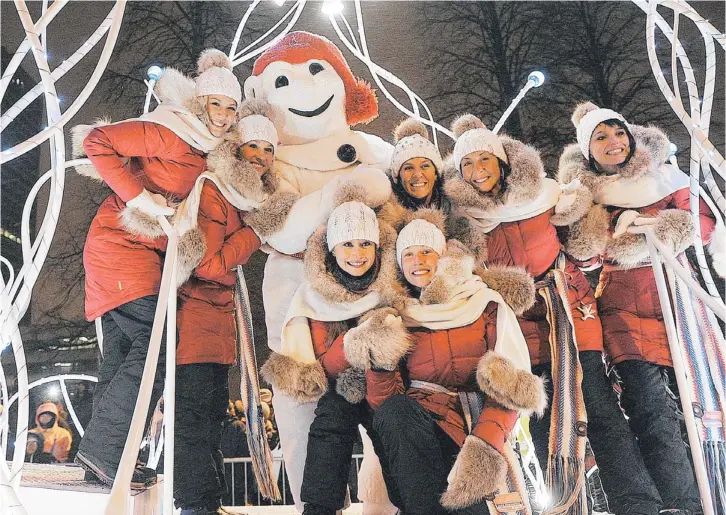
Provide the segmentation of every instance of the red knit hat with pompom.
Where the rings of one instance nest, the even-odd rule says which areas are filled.
[[[346,120],[349,125],[370,122],[378,116],[378,103],[374,91],[368,83],[354,76],[346,60],[340,51],[331,41],[324,37],[303,31],[296,31],[288,34],[261,55],[255,62],[252,74],[256,76],[261,74],[270,63],[281,61],[294,65],[304,63],[312,59],[324,60],[330,64],[343,81],[346,95]]]

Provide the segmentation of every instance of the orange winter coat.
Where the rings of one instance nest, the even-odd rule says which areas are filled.
[[[310,329],[314,352],[318,361],[323,368],[328,378],[333,379],[351,366],[347,360],[344,351],[343,340],[347,331],[342,332],[334,338],[331,338],[331,329],[333,325],[339,325],[340,323],[323,322],[315,320],[309,320]],[[342,323],[349,327],[355,327],[355,320],[350,320]]]
[[[490,303],[480,317],[470,325],[446,330],[432,330],[425,328],[408,328],[413,341],[412,350],[401,367],[391,371],[367,371],[367,400],[374,410],[392,395],[405,393],[418,401],[424,409],[431,413],[439,426],[461,447],[469,433],[459,397],[445,393],[433,393],[429,390],[410,387],[410,381],[416,380],[434,383],[454,392],[474,392],[480,390],[475,378],[478,362],[488,351],[493,350],[496,343],[496,327],[497,305]],[[518,415],[516,410],[507,409],[487,398],[482,414],[470,434],[483,439],[501,452],[505,441],[515,425]]]
[[[597,293],[599,309],[603,327],[605,348],[607,352],[608,361],[611,366],[626,360],[643,360],[660,365],[673,366],[654,275],[650,264],[634,268],[625,269],[616,265],[610,257],[605,255]],[[689,188],[684,188],[651,205],[636,209],[645,216],[654,216],[666,209],[680,209],[689,211]],[[700,225],[704,241],[708,241],[715,225],[715,218],[706,203],[700,200]],[[610,212],[611,232],[614,228],[618,217],[626,209],[618,208]]]
[[[206,180],[201,191],[198,220],[198,227],[204,236],[206,247],[205,255],[191,277],[179,290],[178,325],[179,337],[177,351],[177,364],[207,363],[234,364],[236,359],[236,331],[234,317],[234,293],[236,277],[233,267],[244,265],[261,244],[255,232],[243,223],[240,212],[232,206],[211,181]]]
[[[555,226],[550,221],[555,210],[551,210],[531,218],[514,222],[502,223],[488,234],[488,262],[495,265],[522,266],[536,279],[540,279],[553,267],[560,252],[560,244]],[[595,296],[584,274],[567,258],[564,270],[569,289],[568,294],[578,346],[579,351],[603,351],[602,327],[598,316]],[[550,330],[544,300],[538,295],[535,305],[518,318],[523,333],[528,345],[532,366],[550,362],[549,334]]]
[[[169,129],[155,123],[140,121],[129,121],[94,129],[85,140],[83,145],[87,155],[102,178],[113,192],[101,205],[90,226],[84,250],[85,284],[85,317],[90,321],[123,304],[145,296],[159,294],[163,256],[166,246],[166,238],[131,234],[122,226],[120,217],[128,201],[140,194],[145,187],[149,192],[163,195],[172,202],[180,201],[188,195],[198,177],[206,167],[205,155],[185,142]]]

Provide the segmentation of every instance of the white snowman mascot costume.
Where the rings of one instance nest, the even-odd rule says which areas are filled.
[[[281,141],[275,157],[277,174],[301,197],[293,205],[283,229],[269,234],[263,224],[252,225],[272,250],[266,264],[263,285],[263,294],[269,347],[276,352],[280,351],[282,327],[291,301],[303,278],[303,254],[307,240],[332,212],[334,198],[341,185],[352,182],[365,189],[369,198],[380,198],[381,205],[391,195],[390,183],[382,171],[390,161],[393,147],[377,136],[351,130],[350,125],[369,122],[378,116],[378,107],[375,95],[369,84],[355,78],[340,50],[326,38],[306,32],[291,32],[261,55],[255,62],[252,75],[244,83],[245,96],[264,99],[284,112],[284,124],[278,123],[278,133]],[[297,506],[301,510],[300,493],[307,447],[307,433],[314,417],[315,402],[301,402],[276,390],[273,401],[290,486]]]

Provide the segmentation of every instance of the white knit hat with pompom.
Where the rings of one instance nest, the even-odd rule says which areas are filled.
[[[340,243],[357,239],[370,241],[378,245],[379,243],[379,226],[376,214],[371,208],[360,202],[345,202],[334,209],[328,220],[326,237],[328,248],[331,252],[334,247]]]
[[[441,257],[446,249],[446,240],[441,230],[433,224],[423,219],[414,219],[401,230],[398,236],[396,244],[396,254],[399,267],[401,264],[403,252],[408,248],[414,246],[424,246],[432,248]]]
[[[400,170],[404,163],[410,159],[417,158],[426,158],[432,161],[438,175],[442,169],[443,161],[440,153],[438,149],[428,138],[428,131],[423,123],[414,118],[408,118],[399,124],[394,131],[395,146],[393,152],[391,160],[391,175],[394,180],[398,181]]]
[[[456,140],[453,155],[456,168],[461,172],[461,162],[465,156],[473,152],[482,151],[488,152],[499,158],[503,162],[508,163],[508,158],[499,137],[487,128],[481,120],[472,114],[464,114],[456,119],[452,124],[451,128]]]
[[[574,111],[571,120],[577,131],[577,140],[582,153],[585,159],[589,159],[590,153],[589,149],[590,145],[590,140],[594,131],[599,124],[605,121],[614,119],[619,121],[629,128],[626,120],[621,114],[613,110],[605,108],[600,108],[591,102],[585,102],[578,105]]]
[[[270,104],[263,100],[251,98],[244,101],[240,107],[239,112],[240,120],[237,125],[239,130],[241,139],[240,143],[243,144],[256,140],[260,140],[268,142],[272,144],[276,153],[279,139],[275,124],[280,117],[276,109]]]
[[[226,54],[216,49],[208,49],[203,51],[198,60],[198,76],[196,80],[196,86],[195,90],[196,96],[221,95],[226,96],[236,101],[238,108],[241,103],[242,97],[241,85],[232,71],[233,68],[232,63]]]

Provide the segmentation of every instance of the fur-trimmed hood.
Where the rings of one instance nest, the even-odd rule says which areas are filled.
[[[425,220],[439,228],[446,237],[447,231],[446,222],[447,216],[443,210],[435,208],[422,208],[414,210],[405,208],[393,194],[389,200],[378,209],[378,218],[392,227],[398,232],[409,223],[415,219],[421,219]]]
[[[156,83],[154,90],[161,103],[173,104],[184,108],[190,111],[206,124],[208,120],[208,115],[205,107],[200,98],[196,96],[195,87],[195,81],[177,69],[171,68],[166,68],[163,74]]]
[[[446,194],[455,206],[462,208],[475,208],[484,211],[488,211],[502,206],[523,204],[536,198],[539,194],[542,187],[542,180],[545,176],[543,164],[539,152],[535,148],[515,139],[502,135],[500,139],[509,160],[510,174],[505,180],[506,188],[494,195],[480,193],[472,186],[463,180],[457,169],[451,170],[455,162],[451,159],[446,159],[444,175],[446,179],[444,189]]]
[[[658,174],[660,168],[667,160],[669,149],[669,140],[665,133],[658,128],[633,125],[629,125],[629,129],[636,143],[636,151],[626,165],[619,170],[619,175],[624,178],[635,179],[650,174]],[[588,160],[584,158],[578,144],[574,143],[565,148],[559,160],[557,175],[557,179],[560,184],[568,184],[577,179],[597,197],[598,190],[609,176],[604,174],[597,174],[590,169]]]
[[[351,303],[374,291],[380,293],[383,305],[394,306],[398,305],[404,298],[404,290],[397,280],[396,243],[396,232],[386,223],[379,219],[379,245],[378,252],[380,263],[377,276],[368,288],[363,292],[353,292],[338,282],[326,267],[326,256],[328,252],[326,238],[327,224],[322,226],[308,239],[304,262],[304,275],[312,290],[329,302],[338,303]]]

